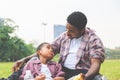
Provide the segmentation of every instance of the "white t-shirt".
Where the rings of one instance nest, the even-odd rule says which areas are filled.
[[[42,65],[41,68],[41,73],[45,74],[46,75],[46,79],[44,80],[51,80],[52,78],[51,77],[52,75],[48,67],[47,68],[47,64],[40,64]]]
[[[80,46],[80,44],[82,37],[78,38],[75,38],[71,40],[70,46],[69,53],[64,63],[64,66],[70,69],[75,69],[75,67],[77,60],[77,54],[76,54],[78,50],[78,49]]]

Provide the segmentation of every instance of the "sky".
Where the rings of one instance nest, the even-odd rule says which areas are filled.
[[[120,47],[120,36],[119,38],[120,30],[120,4],[120,0],[0,0],[0,17],[3,18],[9,18],[13,20],[19,27],[16,31],[15,33],[27,43],[33,42],[36,44],[38,44],[44,40],[50,42],[53,40],[53,37],[51,32],[53,31],[52,28],[54,24],[57,24],[66,25],[66,19],[68,15],[74,11],[80,11],[84,13],[87,17],[88,20],[87,27],[91,28],[95,30],[97,35],[101,38],[105,47],[110,48]],[[47,25],[42,25],[42,23],[44,23]]]

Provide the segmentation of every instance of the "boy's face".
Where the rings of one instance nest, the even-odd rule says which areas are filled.
[[[52,47],[50,44],[44,44],[39,53],[41,56],[49,60],[53,58],[54,54]]]

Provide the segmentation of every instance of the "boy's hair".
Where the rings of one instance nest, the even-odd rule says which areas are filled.
[[[74,12],[72,12],[67,18],[67,22],[75,27],[79,29],[82,29],[86,26],[87,22],[87,18],[82,12],[76,11]]]
[[[40,49],[42,48],[44,44],[50,44],[46,42],[41,43],[37,48],[36,51],[42,50]]]

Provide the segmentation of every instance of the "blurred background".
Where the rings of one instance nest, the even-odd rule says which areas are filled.
[[[56,25],[66,25],[66,19],[68,15],[74,11],[80,11],[84,13],[87,17],[88,18],[88,22],[87,27],[89,27],[95,30],[96,32],[101,38],[104,43],[105,47],[112,48],[114,48],[120,46],[120,37],[118,36],[120,33],[119,29],[120,25],[119,20],[120,22],[120,1],[118,0],[0,0],[0,17],[3,18],[9,18],[13,20],[19,27],[16,31],[16,34],[26,42],[28,43],[33,42],[38,44],[44,41],[49,41],[49,42],[53,41],[54,38],[53,33],[53,26]],[[47,37],[50,36],[52,37]]]

